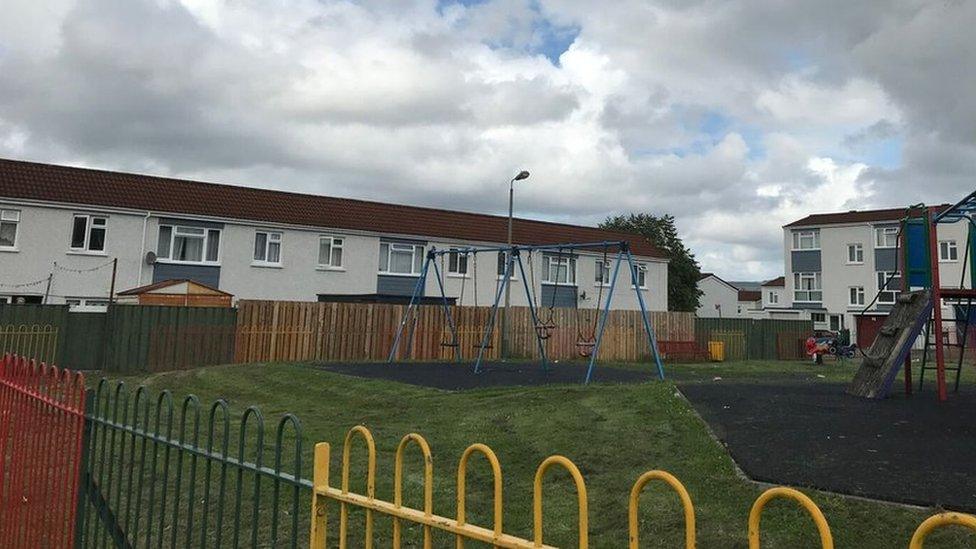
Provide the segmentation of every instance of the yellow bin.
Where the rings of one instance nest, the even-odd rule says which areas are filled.
[[[712,361],[725,361],[725,345],[723,341],[708,341],[708,347],[709,355]]]

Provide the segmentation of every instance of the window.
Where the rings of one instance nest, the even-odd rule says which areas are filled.
[[[793,237],[793,250],[813,250],[820,249],[820,235],[819,230],[815,229],[813,230],[809,230],[795,231],[792,233]]]
[[[109,304],[109,300],[102,298],[66,298],[65,302],[73,312],[102,312],[106,311]]]
[[[84,215],[75,215],[73,219],[73,225],[70,246],[73,251],[98,252],[104,252],[107,226],[107,217]]]
[[[821,313],[813,312],[815,313],[811,313],[811,320],[815,323],[825,323],[826,321],[826,315],[825,313]]]
[[[497,274],[498,278],[503,278],[506,267],[506,262],[507,252],[500,251],[497,255]],[[518,268],[513,261],[512,270],[510,274],[510,280],[516,279],[516,273]]]
[[[576,285],[576,258],[571,256],[543,255],[543,282],[553,284]]]
[[[865,290],[863,286],[858,286],[854,287],[849,287],[849,305],[854,306],[861,306],[865,305]]]
[[[174,262],[216,264],[219,259],[220,237],[221,233],[220,229],[210,229],[201,227],[161,225],[159,231],[159,236],[157,250],[157,258]]]
[[[8,209],[0,209],[0,249],[16,249],[17,242],[18,228],[20,220],[20,211]]]
[[[637,263],[634,267],[634,277],[637,283],[637,288],[646,288],[646,281],[647,265],[642,263]]]
[[[879,272],[876,273],[879,292],[877,302],[883,304],[893,304],[901,287],[901,279],[897,272]]]
[[[387,243],[385,242],[380,244],[380,253],[379,272],[387,274],[397,274],[418,275],[422,271],[424,255],[424,245],[419,245],[396,243]]]
[[[768,302],[771,304],[778,304],[778,295],[775,291],[770,291],[768,294]]]
[[[333,269],[339,269],[343,267],[343,254],[344,238],[332,236],[320,236],[319,247],[318,266]]]
[[[895,248],[897,245],[899,228],[896,226],[888,226],[886,227],[879,227],[875,228],[876,248]]]
[[[794,301],[799,302],[822,302],[821,273],[794,273]]]
[[[447,274],[455,276],[466,276],[468,273],[468,252],[461,251],[457,248],[451,248],[449,253],[447,255]]]
[[[830,315],[829,319],[830,323],[830,330],[834,332],[839,332],[843,327],[843,317],[840,315]]]
[[[606,286],[610,284],[611,275],[610,262],[601,260],[596,260],[595,265],[595,285],[604,285]]]
[[[864,260],[864,255],[863,244],[859,243],[848,244],[848,253],[847,264],[863,264]]]
[[[257,231],[255,235],[254,252],[253,259],[256,264],[281,265],[282,233],[278,232]]]
[[[958,253],[956,241],[954,240],[939,241],[939,260],[943,262],[954,262],[958,260]]]

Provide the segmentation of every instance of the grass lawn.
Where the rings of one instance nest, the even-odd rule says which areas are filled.
[[[626,547],[627,499],[632,482],[647,469],[665,469],[682,480],[695,502],[699,548],[747,547],[747,515],[762,488],[737,476],[733,462],[670,382],[637,384],[485,389],[456,393],[339,375],[294,364],[256,364],[215,367],[126,379],[143,383],[155,390],[170,389],[178,398],[193,392],[205,402],[224,397],[238,413],[250,403],[260,406],[271,428],[281,413],[294,412],[304,422],[309,474],[312,444],[322,440],[333,444],[332,480],[338,483],[342,439],[349,428],[360,423],[372,429],[378,449],[377,496],[392,501],[393,455],[401,436],[412,431],[424,435],[431,445],[435,469],[434,508],[439,515],[454,516],[456,462],[469,443],[482,442],[492,447],[503,465],[505,498],[505,530],[510,534],[532,537],[532,481],[536,467],[547,455],[562,454],[574,461],[584,475],[589,493],[590,547]],[[807,491],[825,513],[838,547],[881,548],[906,546],[916,525],[936,510],[918,510]],[[711,380],[715,377],[750,379],[785,375],[815,381],[847,380],[855,365],[824,367],[825,377],[809,376],[812,366],[806,363],[752,362],[670,366],[669,375],[681,381]],[[643,547],[682,547],[683,523],[677,498],[662,485],[650,485],[642,499],[641,537]],[[547,479],[545,506],[545,541],[553,545],[576,546],[575,496],[568,475],[553,471]],[[763,518],[763,548],[819,547],[813,522],[789,503],[772,502]],[[474,459],[469,466],[469,521],[491,527],[490,476],[482,459]],[[421,461],[412,447],[405,465],[405,503],[420,509],[422,498]],[[936,548],[972,546],[974,537],[953,529],[934,533],[925,547]],[[379,546],[388,546],[389,519],[377,518]],[[363,466],[354,467],[353,490],[363,492]],[[418,528],[406,530],[405,546],[415,546],[420,539]],[[435,536],[436,547],[454,546],[452,538]],[[352,460],[362,464],[365,453],[357,443]],[[351,524],[354,532],[361,523],[357,516]]]

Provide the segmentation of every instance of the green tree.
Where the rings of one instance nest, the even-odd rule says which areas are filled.
[[[693,253],[685,246],[678,234],[673,215],[658,216],[644,213],[607,217],[600,226],[601,228],[643,236],[664,252],[670,260],[668,267],[668,301],[669,311],[695,311],[699,305],[700,291],[697,286],[701,271]]]

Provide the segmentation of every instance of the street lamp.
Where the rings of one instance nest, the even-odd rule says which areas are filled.
[[[506,254],[506,270],[509,275],[509,280],[503,281],[505,285],[505,294],[504,309],[501,321],[502,343],[501,354],[502,358],[508,358],[509,350],[509,337],[507,325],[508,312],[510,305],[510,282],[513,258],[510,252],[513,244],[513,216],[514,194],[514,182],[527,179],[531,174],[527,171],[523,170],[510,180],[508,221],[507,232],[507,243],[509,250]]]

